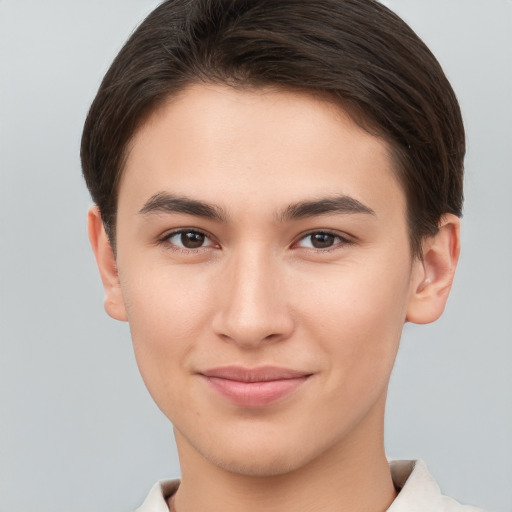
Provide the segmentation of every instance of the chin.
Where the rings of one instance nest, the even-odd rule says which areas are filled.
[[[193,443],[189,437],[189,446],[195,448],[195,452],[199,454],[211,464],[230,473],[250,477],[273,477],[288,474],[308,465],[323,453],[328,447],[318,443],[309,443],[305,445],[302,437],[292,435],[280,436],[278,432],[261,429],[260,432],[245,432],[245,435],[230,435],[223,438],[216,437],[216,443]]]
[[[242,476],[253,477],[273,477],[290,473],[298,469],[303,466],[305,462],[298,457],[287,457],[281,453],[279,454],[263,454],[260,449],[260,453],[245,453],[243,457],[238,452],[235,458],[229,458],[225,456],[211,457],[210,462],[228,472]]]

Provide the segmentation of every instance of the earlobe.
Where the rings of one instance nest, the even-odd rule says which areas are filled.
[[[460,250],[460,219],[454,215],[448,214],[442,217],[438,232],[424,241],[422,258],[415,261],[412,275],[411,294],[407,310],[406,320],[414,323],[423,324],[432,322],[438,319],[443,313],[452,284]]]
[[[96,260],[103,284],[105,292],[105,310],[110,317],[121,321],[127,321],[127,316],[124,301],[121,290],[115,257],[107,235],[104,228],[99,208],[96,206],[91,207],[88,213],[88,230],[89,238]]]

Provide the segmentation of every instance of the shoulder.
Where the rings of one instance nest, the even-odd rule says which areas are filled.
[[[460,504],[456,500],[442,495],[440,488],[428,471],[424,462],[420,460],[415,461],[394,461],[390,462],[390,468],[395,486],[399,490],[399,494],[387,512],[485,512],[480,509],[475,507]]]

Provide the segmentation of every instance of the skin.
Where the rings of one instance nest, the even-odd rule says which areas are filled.
[[[105,308],[113,318],[129,321],[138,365],[151,396],[174,425],[182,470],[182,482],[174,500],[178,512],[259,510],[300,511],[386,510],[395,496],[383,447],[383,420],[387,387],[404,322],[428,323],[438,318],[444,309],[459,253],[459,220],[450,214],[442,218],[438,234],[424,241],[422,259],[412,259],[407,230],[405,196],[395,176],[386,142],[360,129],[339,107],[304,93],[269,89],[235,90],[226,86],[192,86],[157,110],[138,131],[130,147],[119,190],[116,258],[113,254],[96,207],[89,212],[89,234],[106,291]],[[234,404],[215,391],[201,374],[205,370],[230,365],[252,368],[270,365],[299,371],[309,376],[294,392],[264,407],[245,407]],[[297,204],[343,197],[343,209],[295,217]],[[189,204],[191,199],[211,206],[208,215]],[[154,199],[166,194],[173,200],[156,208]],[[347,207],[347,197],[365,208]],[[189,236],[198,247],[184,247]],[[175,206],[186,197],[187,208]]]

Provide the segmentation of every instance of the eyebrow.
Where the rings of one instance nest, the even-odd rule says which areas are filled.
[[[318,200],[299,202],[288,206],[278,217],[279,221],[283,222],[289,220],[295,220],[308,217],[331,214],[359,214],[376,215],[373,210],[356,199],[346,195],[333,196],[335,197],[322,198]]]
[[[221,222],[226,220],[226,216],[221,208],[217,206],[209,204],[205,202],[181,196],[177,196],[164,192],[159,192],[150,197],[138,213],[144,215],[159,213],[180,213],[207,218]]]
[[[321,215],[336,214],[359,214],[376,215],[373,210],[356,199],[346,195],[337,196],[307,201],[298,202],[290,205],[277,215],[278,222],[283,222]],[[159,192],[150,197],[138,213],[144,215],[163,213],[179,213],[202,217],[222,222],[227,221],[227,216],[222,208],[216,205],[182,196],[177,196],[164,192]]]

